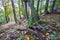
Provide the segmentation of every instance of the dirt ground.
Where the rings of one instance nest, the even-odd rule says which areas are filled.
[[[0,25],[0,29],[3,29],[12,28],[16,29],[21,28],[26,28],[27,26],[27,21],[25,20],[21,21],[23,20],[19,21],[21,22],[21,25],[17,24],[16,26],[15,22],[10,22],[1,26]],[[41,14],[40,19],[40,20],[44,21],[48,22],[46,21],[51,22],[57,22],[57,24],[60,24],[60,14],[49,14],[42,16]]]
[[[42,16],[41,14],[40,19],[44,21],[55,22],[60,22],[60,14],[49,14]]]

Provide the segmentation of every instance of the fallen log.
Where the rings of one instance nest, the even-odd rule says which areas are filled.
[[[0,24],[0,29],[5,29],[10,28],[16,24],[13,20],[12,22],[9,22],[5,24],[1,25]]]

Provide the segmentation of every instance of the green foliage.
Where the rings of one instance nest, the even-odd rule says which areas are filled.
[[[50,11],[51,7],[52,6],[48,6],[48,11]]]
[[[31,16],[28,21],[28,27],[32,27],[33,25],[33,21],[31,20],[33,20]]]
[[[3,10],[1,10],[0,13],[0,23],[3,23],[1,24],[5,23],[5,18]]]

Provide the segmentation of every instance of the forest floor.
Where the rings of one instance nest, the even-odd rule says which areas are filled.
[[[40,19],[41,20],[47,22],[57,22],[55,23],[60,24],[60,14],[49,14],[42,16],[41,14]],[[27,21],[25,20],[21,21],[23,20],[20,20],[21,24],[20,25],[18,24],[16,25],[14,21],[12,22],[10,22],[1,26],[0,27],[1,29],[5,29],[4,28],[6,29],[9,28],[19,29],[17,28],[25,28],[27,25]],[[18,22],[19,22],[19,21],[18,20]]]
[[[6,24],[0,26],[0,33],[3,32],[10,30],[8,29],[11,28],[12,28],[16,30],[17,29],[21,29],[19,28],[23,29],[26,28],[28,23],[27,20],[23,20],[23,22],[22,20],[18,21],[17,25],[14,21],[12,22],[10,22]],[[51,22],[49,23],[54,22],[55,22],[60,25],[60,14],[49,14],[42,16],[41,14],[40,19],[41,20],[47,22]],[[19,23],[20,21],[20,25]],[[59,26],[59,28],[60,28],[60,27]],[[2,29],[4,30],[1,30]],[[6,31],[6,29],[7,29],[7,30]],[[60,33],[59,32],[59,34],[60,34]]]
[[[41,20],[51,22],[60,22],[60,14],[46,14],[48,15],[40,16],[40,18]]]

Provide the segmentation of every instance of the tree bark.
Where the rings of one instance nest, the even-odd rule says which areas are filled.
[[[51,8],[51,12],[53,13],[54,8],[56,0],[54,0],[52,5]]]
[[[29,17],[27,10],[27,2],[25,2],[25,9],[26,15],[26,19],[30,18]]]
[[[45,14],[48,12],[48,8],[49,0],[46,0],[45,9]]]
[[[21,18],[20,7],[20,0],[18,1],[19,9],[19,14],[21,20]]]
[[[15,22],[17,23],[16,14],[14,4],[13,0],[11,0],[12,6],[13,11],[14,15]]]
[[[2,4],[4,8],[5,14],[8,13],[6,11],[6,7],[4,5],[4,1],[2,0]],[[9,17],[5,15],[6,22],[8,23],[9,22],[8,18]]]
[[[37,5],[37,14],[36,12],[37,16],[37,17],[39,21],[39,12],[38,14],[39,10],[38,11],[39,7],[40,0],[38,0]]]

